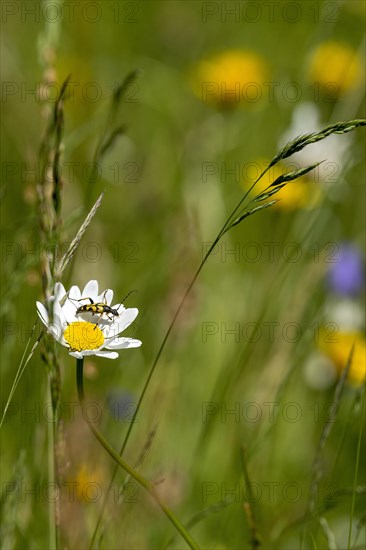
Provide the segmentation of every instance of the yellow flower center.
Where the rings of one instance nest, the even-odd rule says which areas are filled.
[[[69,324],[64,332],[64,338],[69,345],[71,350],[80,352],[87,350],[93,350],[99,348],[104,342],[104,335],[101,329],[95,324],[87,322],[74,322]]]

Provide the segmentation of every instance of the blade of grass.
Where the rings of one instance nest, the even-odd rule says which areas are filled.
[[[25,359],[26,354],[32,337],[35,331],[38,322],[38,318],[34,324],[29,337],[24,351],[16,373],[12,386],[10,390],[8,398],[5,404],[5,406],[0,424],[0,430],[2,426],[8,409],[17,387],[22,376],[40,341],[45,333],[43,329],[35,342],[26,360]]]
[[[207,507],[193,515],[190,520],[187,521],[185,525],[186,528],[189,529],[208,517],[219,512],[235,503],[233,499],[232,501],[221,501]],[[162,550],[166,550],[168,548],[175,542],[176,536],[170,538],[168,542],[162,547]]]
[[[246,447],[242,444],[241,453],[241,457],[242,469],[245,486],[248,490],[250,500],[243,501],[243,506],[245,513],[247,517],[248,524],[251,535],[250,542],[252,550],[256,550],[262,546],[262,539],[259,534],[256,521],[254,508],[253,504],[255,501],[252,491],[252,485],[249,477],[247,465],[246,451]],[[246,490],[244,494],[247,494]]]
[[[353,523],[353,519],[355,504],[355,499],[357,483],[358,476],[360,463],[361,451],[362,444],[363,438],[362,439],[364,429],[365,415],[365,411],[366,381],[364,384],[364,391],[362,403],[361,416],[361,422],[358,440],[356,457],[356,461],[354,475],[353,489],[351,503],[350,517],[350,521],[348,539],[348,544],[347,548],[350,550],[351,546],[352,529]]]
[[[330,550],[337,550],[337,546],[335,537],[334,533],[330,528],[326,518],[320,516],[319,521],[320,525],[325,536],[327,540],[328,548]]]
[[[55,459],[56,433],[56,423],[53,417],[52,421],[47,423],[47,430],[48,466],[48,477],[50,486],[54,487],[56,478],[56,463]],[[57,527],[57,515],[58,507],[55,498],[49,498],[48,501],[49,512],[48,516],[49,530],[49,546],[50,550],[54,550],[59,545],[55,542],[59,539],[59,531]],[[49,383],[49,399],[52,405],[51,386]],[[53,406],[51,408],[53,411]]]
[[[335,389],[333,405],[334,407],[325,422],[323,427],[311,470],[310,495],[308,505],[308,512],[312,512],[315,506],[316,490],[317,486],[323,475],[322,466],[321,468],[322,457],[326,442],[330,434],[334,424],[334,420],[338,413],[346,381],[352,362],[354,351],[354,346],[353,344],[347,362],[343,370]]]
[[[345,441],[351,425],[354,420],[354,414],[355,410],[361,399],[364,388],[361,386],[355,393],[354,398],[351,405],[349,413],[347,415],[347,422],[344,428],[342,436],[340,442],[339,447],[336,454],[332,468],[332,473],[334,474],[336,470],[341,454]]]
[[[326,442],[330,434],[336,417],[338,413],[345,384],[351,365],[354,351],[354,344],[353,344],[345,366],[340,377],[335,389],[332,412],[325,421],[322,430],[320,439],[318,444],[310,474],[309,496],[306,514],[306,516],[314,516],[317,488],[320,481],[323,476],[322,464],[322,457]],[[301,549],[305,541],[307,529],[307,524],[305,524],[301,539]]]

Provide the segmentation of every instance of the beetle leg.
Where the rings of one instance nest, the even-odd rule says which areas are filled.
[[[97,313],[94,315],[99,315],[99,319],[98,319],[97,323],[95,323],[94,329],[93,329],[94,331],[99,324],[99,322],[103,314],[103,312],[101,313]]]
[[[77,300],[75,301],[80,301],[78,302],[85,300],[90,300],[90,304],[94,304],[94,302],[90,297],[86,297],[79,300]]]
[[[103,303],[107,305],[106,298],[106,294],[108,289],[106,289],[103,294]]]
[[[93,298],[87,297],[79,299],[73,299],[69,298],[71,301],[75,301],[80,302],[84,300],[89,300],[90,302],[90,304],[94,304],[94,301],[91,299]]]

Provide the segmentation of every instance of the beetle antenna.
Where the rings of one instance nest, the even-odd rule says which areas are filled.
[[[130,295],[131,294],[134,292],[136,292],[138,291],[134,289],[132,290],[125,296],[121,302],[119,307],[117,311],[118,311],[121,306],[123,306],[123,303]]]
[[[122,303],[133,293],[138,291],[135,289],[134,289],[132,290],[125,296],[121,302]]]

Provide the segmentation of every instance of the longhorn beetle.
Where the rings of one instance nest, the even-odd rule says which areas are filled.
[[[110,321],[113,321],[113,317],[118,317],[119,314],[118,309],[114,309],[105,302],[99,302],[95,303],[91,297],[85,297],[78,300],[73,300],[79,302],[84,300],[88,300],[91,302],[88,304],[84,304],[78,307],[76,311],[76,315],[83,313],[91,313],[94,315],[99,315],[99,320],[105,314]],[[119,307],[121,307],[123,301],[133,292],[136,290],[132,290],[124,297]],[[104,300],[106,300],[106,290],[104,296]],[[100,322],[98,321],[96,325]]]

